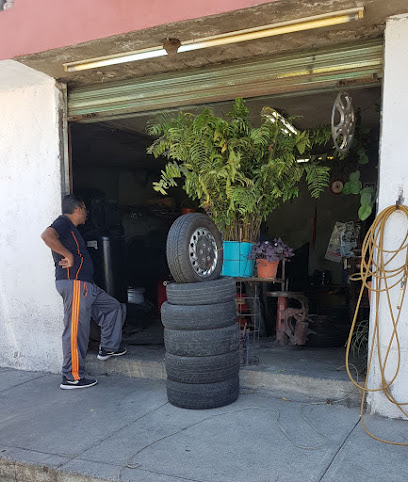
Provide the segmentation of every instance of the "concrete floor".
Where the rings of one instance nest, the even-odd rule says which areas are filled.
[[[312,396],[304,397],[288,392],[265,390],[241,390],[238,400],[229,406],[211,410],[187,410],[177,408],[168,403],[164,381],[104,375],[98,376],[98,385],[89,389],[65,391],[59,389],[60,375],[26,372],[0,368],[0,482],[93,482],[106,481],[169,482],[290,482],[386,481],[406,482],[406,447],[391,446],[375,441],[365,433],[361,424],[359,408],[338,403],[331,403]],[[408,439],[408,427],[405,421],[366,416],[366,422],[373,432],[388,439],[406,443]],[[116,365],[112,362],[99,362],[100,366]]]

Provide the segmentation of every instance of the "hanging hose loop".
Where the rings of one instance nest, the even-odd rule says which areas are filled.
[[[402,192],[396,204],[385,209],[377,216],[365,237],[362,248],[362,259],[360,272],[350,276],[350,281],[361,281],[361,287],[346,348],[346,369],[349,377],[355,386],[362,390],[361,413],[361,418],[364,429],[370,436],[379,441],[390,444],[408,446],[408,443],[401,443],[384,440],[371,434],[364,423],[364,408],[367,392],[382,392],[391,404],[397,407],[404,416],[408,418],[408,413],[405,408],[408,402],[400,402],[396,400],[392,392],[392,386],[399,374],[401,362],[401,353],[398,326],[406,292],[408,271],[408,207],[402,204]],[[370,317],[369,349],[365,384],[361,385],[353,378],[349,366],[349,358],[351,343],[363,294],[367,288],[370,296],[375,296],[375,303],[371,302],[371,309],[375,309],[375,315]],[[396,212],[405,215],[407,227],[401,242],[397,242],[398,248],[390,249],[388,245],[390,241],[386,236],[387,224]],[[375,359],[379,368],[381,381],[379,388],[368,388],[369,373]],[[390,372],[389,356],[393,346],[396,346],[397,359],[395,368]],[[386,344],[387,322],[391,320],[391,333]],[[395,296],[392,290],[398,286],[400,287],[398,301],[394,301]],[[391,242],[396,242],[397,237],[395,235]],[[381,319],[378,318],[381,304]],[[380,341],[380,324],[381,328],[382,339]],[[372,286],[367,284],[372,278]],[[388,315],[383,315],[388,307]],[[387,238],[387,249],[384,247]]]

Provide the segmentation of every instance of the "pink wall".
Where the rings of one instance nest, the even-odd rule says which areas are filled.
[[[140,30],[167,23],[207,16],[254,6],[271,2],[268,0],[14,0],[14,8],[0,12],[0,60],[80,43],[127,32]]]

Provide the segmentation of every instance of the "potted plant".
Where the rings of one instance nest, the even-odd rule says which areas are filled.
[[[262,241],[253,244],[249,258],[255,260],[256,260],[257,272],[259,278],[276,278],[277,269],[280,261],[287,260],[294,256],[293,249],[288,247],[282,240],[281,238],[276,238],[272,241]]]
[[[224,242],[246,242],[246,251],[239,247],[240,264],[245,267],[252,243],[258,239],[261,222],[281,203],[297,197],[300,181],[304,175],[312,197],[318,197],[329,181],[329,168],[321,163],[318,156],[313,157],[310,153],[313,146],[326,144],[331,133],[323,128],[313,132],[297,130],[278,112],[266,106],[261,112],[261,124],[258,128],[251,125],[249,112],[243,99],[237,98],[226,118],[216,116],[210,108],[204,108],[200,114],[181,112],[174,115],[164,115],[147,124],[147,134],[157,137],[147,151],[156,157],[163,156],[169,160],[162,172],[160,180],[153,184],[154,189],[165,195],[168,189],[177,185],[177,179],[184,178],[183,188],[190,198],[199,200],[200,205],[215,223],[222,234]],[[229,247],[224,244],[224,264],[230,259]],[[298,162],[299,157],[310,159],[306,164]],[[226,273],[222,273],[238,276],[235,271]],[[252,276],[247,271],[243,276]]]

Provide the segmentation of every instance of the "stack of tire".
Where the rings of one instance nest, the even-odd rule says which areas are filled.
[[[236,401],[239,394],[239,327],[237,320],[235,297],[236,293],[235,280],[229,277],[220,277],[222,266],[222,239],[216,227],[206,215],[198,213],[191,213],[179,217],[170,228],[167,241],[167,258],[170,271],[176,282],[167,284],[167,302],[163,303],[161,311],[166,351],[167,393],[169,402],[178,407],[193,409],[206,409],[224,406]]]

